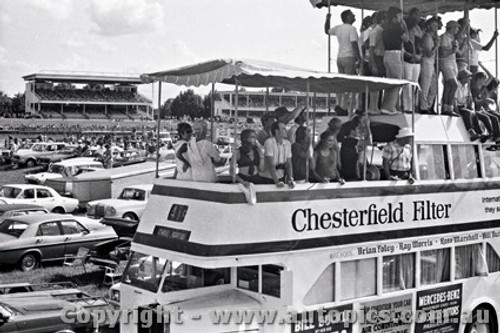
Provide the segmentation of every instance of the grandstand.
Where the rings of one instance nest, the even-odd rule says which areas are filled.
[[[139,94],[137,85],[142,83],[138,75],[126,75],[114,73],[106,73],[43,71],[22,77],[26,81],[25,100],[26,115],[39,116],[45,119],[83,119],[124,120],[132,121],[139,120],[153,120],[152,102],[146,97]]]
[[[268,100],[268,110],[272,111],[280,106],[284,106],[291,110],[295,108],[299,104],[306,104],[306,93],[298,92],[269,92],[269,95],[264,91],[238,91],[238,113],[239,117],[261,117],[266,111],[266,97]],[[219,98],[215,102],[215,115],[222,116],[232,116],[236,100],[234,91],[218,91]],[[311,104],[316,110],[317,116],[325,116],[329,114],[328,107],[328,98],[330,98],[330,108],[332,111],[336,103],[335,95],[329,96],[326,94],[317,94],[316,98],[312,98]]]

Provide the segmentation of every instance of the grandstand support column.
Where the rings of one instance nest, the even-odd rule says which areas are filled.
[[[267,85],[266,90],[265,103],[265,107],[266,113],[269,112],[269,88]]]
[[[105,116],[108,117],[108,106],[109,105],[105,104]]]
[[[160,80],[158,83],[159,84],[158,89],[158,102],[157,123],[157,144],[156,169],[156,178],[159,178],[159,168],[160,148],[160,133],[161,119],[160,115],[161,107],[161,91],[162,85]]]
[[[239,82],[236,78],[235,81],[235,92],[234,123],[234,128],[233,133],[234,137],[233,146],[233,152],[235,152],[237,148],[237,139],[238,133],[237,135],[238,127],[238,100],[239,86]],[[231,160],[233,170],[236,170],[236,159],[235,158]],[[232,172],[232,183],[236,183],[236,172]]]

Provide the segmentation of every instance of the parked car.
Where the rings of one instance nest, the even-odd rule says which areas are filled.
[[[41,262],[59,260],[64,259],[65,255],[75,255],[80,247],[92,248],[95,244],[116,238],[116,234],[112,228],[102,225],[85,226],[82,222],[72,216],[57,214],[40,214],[9,218],[0,223],[0,265],[17,265],[20,269],[27,271],[35,269]]]
[[[11,217],[21,216],[35,214],[47,214],[50,212],[43,207],[37,205],[25,204],[0,204],[0,224],[4,220]]]
[[[93,160],[95,158],[83,157],[77,157],[54,163],[49,165],[47,172],[38,173],[34,174],[29,174],[25,175],[25,179],[27,183],[36,184],[44,184],[47,179],[51,179],[65,177],[73,177],[84,172],[89,168],[94,169],[102,169],[104,168],[101,162]]]
[[[147,153],[146,150],[137,150],[133,149],[135,150],[125,150],[121,151],[115,156],[113,156],[113,162],[112,166],[115,167],[133,164],[138,163],[145,162],[147,157]]]
[[[109,304],[103,297],[93,297],[82,291],[73,287],[65,289],[36,290],[43,285],[34,285],[23,283],[19,284],[13,284],[8,287],[13,287],[17,292],[0,295],[0,332],[35,332],[39,333],[70,332],[92,332],[93,328],[92,314],[92,310],[98,308],[107,308]],[[70,310],[67,313],[69,318],[74,319],[84,316],[90,320],[84,322],[76,320],[70,323],[61,316],[62,310]],[[0,285],[1,289],[6,285]]]
[[[62,142],[50,143],[44,142],[40,142],[32,145],[30,148],[26,149],[24,147],[13,154],[12,163],[18,166],[23,165],[27,167],[32,167],[37,165],[37,159],[45,154],[49,153],[53,154],[61,151],[68,145]]]
[[[77,157],[77,146],[72,145],[68,145],[59,152],[57,153],[48,153],[40,155],[37,159],[37,164],[41,165],[45,165],[47,166],[51,164],[76,157]]]
[[[78,199],[66,197],[62,196],[53,189],[46,186],[26,184],[11,184],[2,186],[0,193],[0,204],[34,204],[39,205],[54,213],[63,213],[72,212],[77,209],[79,203]]]
[[[88,216],[97,218],[108,217],[116,217],[138,221],[139,221],[143,213],[150,195],[153,185],[149,184],[150,185],[136,185],[125,187],[117,198],[91,201],[86,205]]]

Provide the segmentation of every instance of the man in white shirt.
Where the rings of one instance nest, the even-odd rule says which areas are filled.
[[[358,35],[356,29],[352,25],[355,21],[355,16],[349,9],[341,13],[341,17],[343,24],[330,28],[330,22],[331,14],[327,14],[324,28],[326,34],[332,35],[336,36],[339,44],[337,60],[338,73],[357,75],[357,66],[362,63],[358,44]],[[349,109],[348,101],[349,101],[347,94],[338,94],[337,99],[338,106],[344,111]]]

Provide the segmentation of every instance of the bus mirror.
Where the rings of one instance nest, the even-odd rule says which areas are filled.
[[[291,305],[293,302],[293,275],[292,271],[287,270],[283,270],[280,275],[281,277],[281,292],[280,290],[281,299],[284,305]]]

